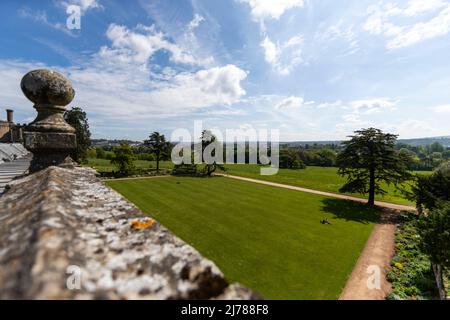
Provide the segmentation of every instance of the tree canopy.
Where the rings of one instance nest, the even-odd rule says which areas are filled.
[[[299,154],[297,150],[291,149],[283,149],[281,150],[280,151],[279,159],[279,164],[280,168],[297,169],[302,169],[306,168],[306,167],[301,159]]]
[[[133,153],[133,149],[127,144],[121,144],[120,146],[116,147],[113,149],[113,153],[114,153],[111,159],[111,163],[117,167],[119,172],[124,175],[128,174],[135,169],[135,167],[133,161],[134,160]]]
[[[87,160],[88,150],[91,145],[91,134],[89,128],[88,119],[86,113],[79,107],[74,107],[64,113],[64,117],[65,121],[73,127],[76,131],[76,140],[77,144],[76,148],[71,155],[72,159],[78,162],[84,162]]]
[[[442,204],[439,207],[432,210],[426,215],[421,216],[420,225],[421,245],[424,250],[429,256],[432,263],[440,265],[447,268],[450,268],[450,201]]]
[[[150,152],[156,155],[156,168],[159,173],[159,165],[161,160],[167,159],[168,156],[170,152],[170,143],[166,141],[166,137],[158,132],[154,132],[150,135],[148,140],[144,141],[144,145],[149,148]]]
[[[344,150],[337,156],[338,172],[339,174],[347,177],[347,183],[339,189],[342,192],[354,192],[369,195],[368,204],[374,205],[375,199],[375,194],[383,194],[387,192],[382,187],[383,182],[396,185],[404,181],[408,180],[412,177],[408,170],[408,159],[402,156],[395,150],[395,146],[397,135],[387,133],[383,133],[380,129],[371,128],[356,131],[349,141],[343,142]]]
[[[428,210],[432,210],[440,205],[443,201],[450,201],[450,161],[442,164],[430,175],[418,175],[412,188],[412,195],[410,199],[415,201],[420,212],[424,208]]]

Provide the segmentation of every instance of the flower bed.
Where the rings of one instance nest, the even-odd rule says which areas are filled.
[[[433,272],[432,272],[430,260],[419,248],[420,236],[417,227],[417,216],[413,213],[402,213],[401,218],[401,222],[396,232],[396,252],[391,262],[391,269],[387,275],[387,279],[392,283],[392,292],[388,295],[387,299],[393,300],[404,299],[410,300],[427,299],[439,299]]]

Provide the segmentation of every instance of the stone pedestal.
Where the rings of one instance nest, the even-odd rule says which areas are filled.
[[[75,164],[71,158],[70,153],[76,145],[76,135],[72,133],[33,132],[24,132],[24,144],[28,150],[30,150],[33,154],[33,158],[30,165],[30,172],[35,172],[43,169],[49,166],[60,166],[73,168]]]
[[[65,110],[65,106],[73,100],[75,93],[68,79],[55,71],[45,70],[35,70],[26,74],[23,78],[21,84],[22,91],[28,99],[35,103],[34,108],[37,110],[38,114],[35,120],[24,128],[24,144],[27,149],[33,153],[33,158],[30,168],[30,172],[35,172],[52,165],[68,167],[73,167],[74,163],[70,156],[71,151],[76,148],[76,140],[75,129],[65,122],[63,115]]]

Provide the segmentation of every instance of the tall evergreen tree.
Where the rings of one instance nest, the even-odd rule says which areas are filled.
[[[338,172],[341,176],[347,176],[347,183],[339,189],[342,192],[354,192],[364,194],[368,194],[368,205],[374,205],[375,199],[375,194],[386,194],[381,185],[383,182],[396,185],[404,181],[411,179],[412,175],[408,171],[408,161],[395,150],[395,146],[397,135],[382,132],[381,130],[374,128],[369,128],[356,131],[349,141],[343,142],[344,150],[337,156],[337,163],[339,167]]]
[[[151,153],[155,154],[156,159],[157,171],[159,173],[160,161],[167,158],[169,153],[170,145],[170,143],[166,141],[165,136],[160,134],[159,132],[154,132],[150,135],[148,140],[144,141],[144,145],[149,148]]]
[[[87,159],[87,152],[91,145],[91,132],[90,134],[88,119],[86,113],[79,107],[74,107],[64,113],[64,118],[66,122],[76,129],[76,140],[77,144],[76,148],[71,155],[72,159],[78,162],[85,162]]]
[[[434,209],[444,202],[450,202],[450,161],[447,161],[439,166],[431,175],[417,175],[414,183],[411,188],[411,193],[408,199],[415,201],[419,213],[423,213],[424,208],[429,211]]]

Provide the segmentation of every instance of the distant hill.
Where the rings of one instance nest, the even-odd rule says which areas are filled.
[[[295,147],[309,145],[328,145],[333,144],[337,145],[341,144],[342,141],[338,140],[330,141],[332,140],[328,141],[302,141],[284,142],[280,142],[280,145],[286,145],[290,147]]]
[[[95,147],[99,147],[108,146],[113,147],[118,146],[122,143],[126,143],[132,146],[140,145],[143,142],[139,141],[125,140],[121,140],[97,139],[91,139],[92,146]]]
[[[438,137],[419,138],[411,139],[399,139],[397,143],[402,143],[413,146],[424,145],[428,145],[434,142],[438,142],[446,147],[450,147],[450,136],[442,136]],[[142,141],[124,140],[120,140],[116,139],[112,140],[106,139],[91,139],[93,147],[110,146],[117,146],[124,142],[132,146],[137,146],[142,144]],[[295,147],[309,145],[328,145],[332,144],[339,145],[343,141],[337,140],[329,140],[325,141],[300,141],[284,142],[280,142],[280,145]]]
[[[418,138],[412,139],[399,139],[397,143],[402,143],[413,146],[428,145],[434,142],[438,142],[446,147],[450,147],[450,136],[441,136],[439,137]],[[292,147],[310,145],[325,145],[334,144],[338,145],[343,141],[337,140],[330,140],[328,141],[305,141],[283,142],[279,143],[282,145],[286,145]]]
[[[446,147],[450,147],[450,136],[443,136],[439,137],[422,138],[410,139],[399,139],[398,142],[401,143],[407,144],[413,146],[424,145],[428,145],[434,142],[438,142],[444,146]]]

